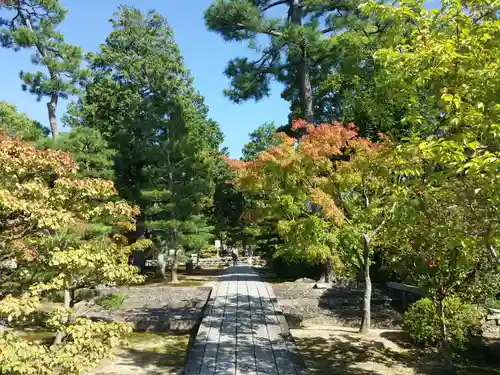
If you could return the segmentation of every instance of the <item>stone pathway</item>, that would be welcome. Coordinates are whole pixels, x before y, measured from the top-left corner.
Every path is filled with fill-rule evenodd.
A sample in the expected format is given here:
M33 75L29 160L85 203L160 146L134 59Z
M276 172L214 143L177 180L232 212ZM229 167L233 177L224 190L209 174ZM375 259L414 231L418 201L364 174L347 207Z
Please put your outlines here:
M218 374L245 375L262 374L285 375L306 375L305 368L292 340L285 318L276 307L276 299L270 284L260 281L258 274L248 266L230 267L225 274L219 277L213 289L198 333L190 350L184 371L184 375L211 375Z

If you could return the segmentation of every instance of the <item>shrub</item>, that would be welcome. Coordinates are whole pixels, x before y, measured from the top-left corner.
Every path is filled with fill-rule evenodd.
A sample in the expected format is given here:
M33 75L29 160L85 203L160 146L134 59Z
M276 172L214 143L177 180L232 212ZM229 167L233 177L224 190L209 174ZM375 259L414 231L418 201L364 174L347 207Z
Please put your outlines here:
M99 296L100 295L100 291L96 289L83 288L75 291L74 296L73 303L77 303L81 301L86 301ZM52 301L62 303L64 300L64 291L56 291L49 293L47 297Z
M480 309L470 304L461 302L458 298L455 297L445 298L445 322L449 340L452 345L458 348L462 348L468 343L470 339L481 334L482 319L483 315ZM424 298L411 305L404 315L404 327L409 333L414 342L430 346L436 346L442 341L442 337L440 319L436 306L433 301L427 298Z
M484 307L495 309L500 309L500 300L494 297L490 297L486 299L484 305L486 306Z
M199 253L200 258L213 258L217 257L217 253L219 249L215 246L207 246L203 248L202 248Z
M104 296L98 297L95 301L96 304L107 310L116 310L120 308L123 303L129 296L125 294L117 293L111 293Z

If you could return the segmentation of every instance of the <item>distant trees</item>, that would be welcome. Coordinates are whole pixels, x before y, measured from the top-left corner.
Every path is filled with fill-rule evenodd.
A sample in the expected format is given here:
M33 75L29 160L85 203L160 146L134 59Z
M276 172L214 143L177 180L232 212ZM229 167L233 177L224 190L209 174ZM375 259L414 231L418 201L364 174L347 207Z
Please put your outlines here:
M249 135L251 140L246 144L245 144L242 150L243 159L246 160L255 159L260 152L264 151L270 147L279 144L280 140L276 135L277 129L274 123L265 123L253 131Z
M0 101L0 133L21 139L25 141L37 141L47 136L49 132L49 130L36 121L32 120L24 113L19 113L16 106L5 101Z

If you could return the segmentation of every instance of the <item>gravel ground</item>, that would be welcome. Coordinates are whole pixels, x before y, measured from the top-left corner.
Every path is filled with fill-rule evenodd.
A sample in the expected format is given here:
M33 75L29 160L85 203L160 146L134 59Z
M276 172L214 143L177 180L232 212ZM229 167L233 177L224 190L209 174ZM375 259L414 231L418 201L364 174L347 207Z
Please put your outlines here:
M201 316L203 308L209 296L211 287L172 287L157 285L149 285L123 288L100 288L101 295L112 293L126 294L128 297L118 310L108 311L99 306L92 303L82 304L76 308L80 314L97 318L123 320L133 322L137 331L175 331L186 332L191 330L197 323Z
M314 284L291 282L289 283L273 284L272 286L278 300L278 305L286 316L289 324L292 328L306 327L312 325L339 325L351 327L358 327L361 321L361 311L363 292L362 288L337 286L327 289L314 289ZM373 327L394 329L400 327L402 318L400 313L394 308L392 300L375 287L372 297L372 323Z

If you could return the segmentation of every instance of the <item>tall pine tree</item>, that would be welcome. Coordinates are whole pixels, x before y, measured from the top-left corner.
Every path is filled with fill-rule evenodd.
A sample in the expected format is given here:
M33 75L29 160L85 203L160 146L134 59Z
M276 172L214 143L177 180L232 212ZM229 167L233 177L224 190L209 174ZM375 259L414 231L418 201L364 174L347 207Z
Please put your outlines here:
M189 247L194 243L191 221L196 222L197 232L203 233L200 227L204 221L199 219L211 202L215 187L214 176L222 135L216 123L206 117L208 110L201 96L194 90L192 78L184 65L177 45L173 39L173 33L165 18L153 11L143 14L138 10L130 7L122 6L112 21L113 29L98 53L89 55L89 67L91 71L84 95L71 108L68 122L73 125L92 127L99 129L111 148L115 150L115 174L116 184L121 196L139 205L141 209L136 238L155 231L163 234L171 247L182 245Z
M218 33L227 41L247 41L251 49L255 50L260 57L254 60L245 57L232 59L229 63L225 73L231 80L231 88L225 91L226 95L235 102L251 99L261 99L270 94L270 84L273 79L286 85L282 96L291 103L292 115L306 119L310 124L315 122L315 94L317 81L316 76L323 73L328 56L332 47L329 36L346 28L353 12L357 12L358 0L342 0L338 1L324 0L216 0L205 12L206 23L209 29ZM280 13L286 16L277 17Z
M80 66L83 57L81 48L65 42L63 34L56 30L66 16L67 10L62 7L59 0L5 0L0 3L0 8L4 8L9 11L5 17L0 17L0 41L3 47L10 48L16 51L24 48L33 49L32 61L35 65L45 67L47 71L25 72L21 71L20 76L23 81L22 88L37 96L37 101L48 96L47 109L52 137L55 139L59 133L57 121L57 106L60 98L66 99L70 95L77 93L77 83L82 73Z

